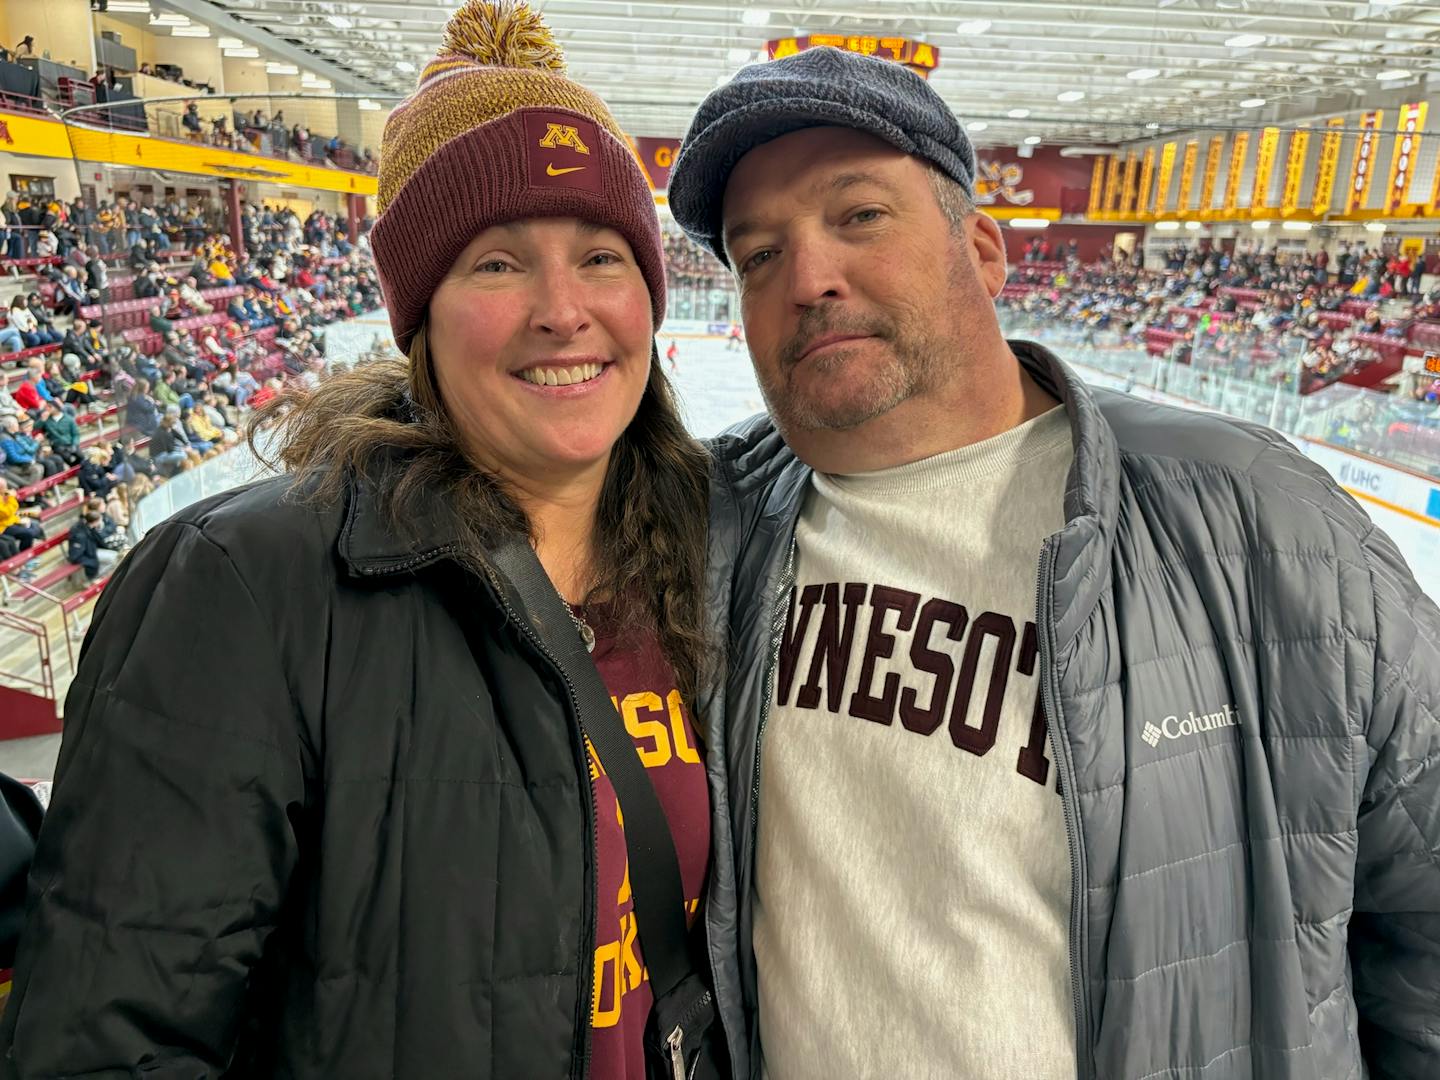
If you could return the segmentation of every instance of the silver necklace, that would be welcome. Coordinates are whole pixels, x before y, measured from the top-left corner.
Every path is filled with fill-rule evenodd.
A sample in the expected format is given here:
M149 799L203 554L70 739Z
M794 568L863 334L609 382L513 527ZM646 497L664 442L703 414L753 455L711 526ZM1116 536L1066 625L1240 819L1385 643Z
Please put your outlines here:
M593 653L595 646L595 635L593 629L584 619L577 615L572 606L562 598L562 603L586 647L588 652Z

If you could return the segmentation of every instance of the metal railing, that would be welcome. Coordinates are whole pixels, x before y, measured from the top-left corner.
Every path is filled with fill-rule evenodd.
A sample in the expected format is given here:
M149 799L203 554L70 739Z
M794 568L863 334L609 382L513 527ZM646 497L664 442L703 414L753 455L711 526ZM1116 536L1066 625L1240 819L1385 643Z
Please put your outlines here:
M1007 336L1033 339L1051 348L1063 357L1124 379L1130 386L1142 386L1200 406L1271 427L1286 433L1381 458L1403 468L1432 477L1440 477L1440 405L1337 383L1303 394L1304 371L1299 348L1282 343L1268 350L1275 356L1259 360L1231 358L1220 364L1203 352L1186 364L1167 354L1149 355L1141 342L1127 341L1118 333L1071 320L1038 317L1010 308L1000 309L1001 323Z

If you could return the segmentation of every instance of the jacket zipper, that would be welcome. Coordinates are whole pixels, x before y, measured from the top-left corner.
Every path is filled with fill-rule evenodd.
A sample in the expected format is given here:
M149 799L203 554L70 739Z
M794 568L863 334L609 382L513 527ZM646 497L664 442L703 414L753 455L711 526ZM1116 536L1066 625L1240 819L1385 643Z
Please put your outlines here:
M594 990L593 981L594 957L598 915L598 868L595 864L594 853L598 847L598 808L594 784L591 780L583 730L578 730L579 740L577 750L579 769L591 796L586 818L591 841L586 857L591 872L587 900L589 930L581 955L582 984L581 1003L583 1011L581 1024L583 1045L578 1080L588 1078L592 1043L591 1021ZM566 688L571 704L571 716L578 718L580 711L578 696L566 671L533 628L528 618L520 615L511 604L493 570L487 567L487 575L507 614L559 674Z
M583 943L580 957L582 1054L576 1080L584 1080L588 1075L591 1052L591 1017L593 1010L593 961L597 931L598 870L593 860L598 846L598 805L586 755L584 734L582 730L576 752L579 774L587 784L591 799L585 816L591 840L585 858L590 870L586 906L588 916L588 935ZM494 571L487 566L486 575L507 616L550 663L565 685L570 701L572 718L580 715L578 696L566 671L533 629L528 619L520 615L511 604ZM396 573L438 561L456 551L455 545L445 545L430 552L386 567L364 567L360 572L367 576Z
M773 679L783 633L787 596L794 584L795 574L796 544L792 537L780 579L771 624L771 640L764 680L762 686L764 694L757 729L751 797L751 841L750 858L753 866L756 855L756 840L758 833L758 807L760 787L761 748L773 696ZM750 885L753 890L753 879Z
M1070 925L1069 960L1076 1033L1077 1080L1085 1080L1093 1074L1090 1065L1088 1003L1082 974L1085 943L1087 886L1084 879L1082 852L1080 843L1078 798L1075 793L1075 774L1071 749L1064 729L1053 665L1053 619L1051 615L1054 569L1059 550L1052 535L1043 543L1037 582L1037 631L1040 671L1039 689L1044 711L1051 724L1051 744L1058 772L1071 866L1072 893Z

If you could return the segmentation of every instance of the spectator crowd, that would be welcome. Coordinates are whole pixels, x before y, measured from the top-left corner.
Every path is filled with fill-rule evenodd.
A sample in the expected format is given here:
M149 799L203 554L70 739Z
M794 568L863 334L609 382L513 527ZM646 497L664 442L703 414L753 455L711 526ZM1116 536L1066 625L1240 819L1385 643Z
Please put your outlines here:
M247 248L239 258L202 209L168 201L158 209L120 197L87 218L62 203L46 208L70 242L48 284L19 292L1 309L0 354L0 562L28 551L47 537L47 519L65 504L79 510L66 535L66 557L92 580L102 575L127 544L129 516L136 499L240 441L246 414L275 395L291 380L314 381L324 368L326 331L329 325L383 305L365 237L354 247L347 238L348 223L317 210L303 219L284 207L248 206L241 224ZM93 316L110 299L101 236L111 237L107 250L125 250L134 298L146 305L145 325L122 333ZM113 409L111 432L101 439L82 437L88 421ZM38 565L32 560L15 571L20 580L34 580ZM193 234L188 223L196 210L204 224ZM63 493L59 481L72 479L79 492ZM43 348L41 355L14 355Z
M1022 257L1000 304L1010 322L1020 328L1060 325L1078 329L1082 348L1108 343L1134 348L1163 339L1170 359L1247 378L1295 383L1303 393L1322 388L1381 358L1391 344L1404 344L1414 324L1440 314L1440 295L1420 293L1424 265L1403 255L1392 256L1343 242L1334 258L1327 251L1287 251L1256 245L1229 252L1176 245L1164 252L1162 269L1144 269L1131 257L1082 267L1071 257L1060 269L1035 267L1046 259Z

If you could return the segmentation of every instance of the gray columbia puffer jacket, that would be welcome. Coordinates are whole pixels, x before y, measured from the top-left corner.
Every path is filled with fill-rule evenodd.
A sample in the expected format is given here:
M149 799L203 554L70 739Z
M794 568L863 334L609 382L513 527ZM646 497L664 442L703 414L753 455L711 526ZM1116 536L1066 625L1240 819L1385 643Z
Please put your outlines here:
M1065 494L1066 527L1045 544L1039 570L1042 685L1070 836L1074 887L1070 945L1076 1007L1078 1078L1100 1080L1436 1080L1440 1066L1440 611L1422 594L1393 544L1328 477L1267 429L1088 389L1055 356L1030 343L1013 343L1022 364L1068 409L1076 456ZM718 825L709 917L712 959L738 1076L758 1072L755 961L750 946L758 778L776 645L790 586L793 529L810 476L762 416L718 439L712 510L712 599L730 644L729 677L708 704ZM1150 728L1190 713L1223 716L1180 739L1156 738Z

